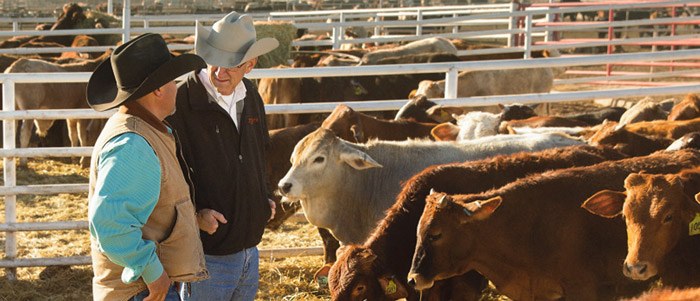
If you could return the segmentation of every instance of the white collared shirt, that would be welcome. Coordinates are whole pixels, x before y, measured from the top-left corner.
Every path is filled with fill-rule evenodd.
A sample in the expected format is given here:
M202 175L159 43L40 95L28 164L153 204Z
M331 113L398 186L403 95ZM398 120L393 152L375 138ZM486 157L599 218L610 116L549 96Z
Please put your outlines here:
M235 103L243 101L246 96L247 90L242 80L238 84L235 88L232 94L228 95L223 95L216 90L210 82L207 68L203 68L198 74L200 80L203 84L208 93L215 99L216 99L218 104L230 115L236 126L236 128L240 128Z

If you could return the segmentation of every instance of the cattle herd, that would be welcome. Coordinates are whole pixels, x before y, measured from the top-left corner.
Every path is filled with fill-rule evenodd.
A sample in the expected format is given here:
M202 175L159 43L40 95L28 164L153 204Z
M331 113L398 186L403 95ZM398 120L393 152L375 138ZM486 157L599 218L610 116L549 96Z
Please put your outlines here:
M514 300L556 299L615 300L623 297L657 301L662 295L675 300L691 300L700 293L700 280L693 274L700 271L696 255L700 247L700 151L696 149L700 126L700 97L690 93L680 103L643 100L628 108L608 108L559 116L538 116L532 107L520 104L498 105L498 114L437 105L420 94L408 102L392 120L357 112L345 105L340 105L320 123L310 123L271 131L273 146L267 157L271 188L276 188L286 208L302 208L309 222L320 228L327 264L315 275L319 281L327 280L333 300L478 300L489 282L502 294ZM659 280L663 287L648 291Z
M575 300L615 300L623 297L638 300L700 300L700 169L700 97L690 93L682 101L661 103L644 99L628 109L611 107L565 115L552 115L548 105L509 104L476 108L441 106L429 100L444 97L444 74L409 74L385 76L357 76L285 79L265 78L259 81L260 92L267 104L395 99L408 99L398 113L365 114L341 103L328 116L303 114L268 115L272 147L266 153L269 190L278 192L277 212L268 227L274 229L301 207L310 223L317 227L324 242L325 266L320 267L315 279L327 283L333 300L478 300L489 282L500 293L514 300L558 299ZM522 53L459 57L457 49L494 47L490 45L465 45L442 38L430 38L395 47L358 48L340 51L317 50L296 56L290 67L336 66L438 62L522 57ZM468 71L458 75L459 97L549 92L560 70L539 68L522 70ZM17 108L21 110L55 108L85 108L85 84L26 84L17 86ZM6 73L89 71L108 56L109 52L98 57L62 58L0 58ZM71 145L89 145L100 129L100 123L69 119ZM75 39L24 38L0 42L0 47L19 47L19 42L100 45ZM62 29L83 13L73 6L66 6L64 17L48 29ZM26 148L32 128L31 121L21 128L21 146ZM35 121L39 132L45 134L52 121ZM551 52L541 52L534 57L558 56ZM662 287L649 291L659 279Z

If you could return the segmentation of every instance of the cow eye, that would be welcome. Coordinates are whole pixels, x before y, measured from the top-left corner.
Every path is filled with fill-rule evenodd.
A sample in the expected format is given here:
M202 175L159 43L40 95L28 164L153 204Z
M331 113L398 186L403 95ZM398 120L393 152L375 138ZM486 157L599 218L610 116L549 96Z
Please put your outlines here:
M664 219L663 222L666 223L670 222L672 219L672 214L667 215Z
M357 287L356 285L355 291L356 293L360 293L364 292L365 288L365 286L363 285L358 285Z
M317 157L313 160L313 163L323 163L325 159L323 158L325 157L319 157L321 156Z
M427 238L429 242L433 242L436 241L441 238L441 234L438 234L434 235L428 235Z

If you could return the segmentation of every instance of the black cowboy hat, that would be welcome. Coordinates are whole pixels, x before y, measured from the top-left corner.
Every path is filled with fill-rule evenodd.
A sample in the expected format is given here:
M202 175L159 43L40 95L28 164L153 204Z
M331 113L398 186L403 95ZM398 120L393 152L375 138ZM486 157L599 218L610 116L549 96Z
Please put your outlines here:
M87 85L87 102L94 110L103 111L117 107L128 101L138 99L157 89L185 73L207 67L205 62L199 56L192 54L183 54L175 57L169 52L166 44L160 34L147 33L139 36L116 48L109 59L99 65L92 74Z

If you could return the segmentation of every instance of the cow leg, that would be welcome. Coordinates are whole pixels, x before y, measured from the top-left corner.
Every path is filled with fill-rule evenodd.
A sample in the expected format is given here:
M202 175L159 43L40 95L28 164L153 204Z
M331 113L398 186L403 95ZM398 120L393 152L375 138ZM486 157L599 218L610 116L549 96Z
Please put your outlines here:
M318 231L323 241L324 249L324 257L325 263L332 263L336 261L336 252L340 245L338 239L337 241L330 232L330 231L324 228L318 228Z
M80 146L88 146L88 139L87 128L90 122L90 119L78 119L76 123L77 133L78 141L79 139ZM88 168L90 163L89 157L84 157L84 156L80 158L80 164L81 168Z
M276 205L274 218L266 223L265 227L273 231L278 229L288 218L296 213L301 206L299 201L291 202L282 202L279 197L274 199Z
M71 147L77 147L79 144L78 121L77 119L66 119ZM77 158L72 158L72 162L75 164L79 163L79 159Z
M20 148L27 148L29 144L34 124L33 120L22 120L20 131ZM19 161L19 167L27 167L27 157L21 157Z

